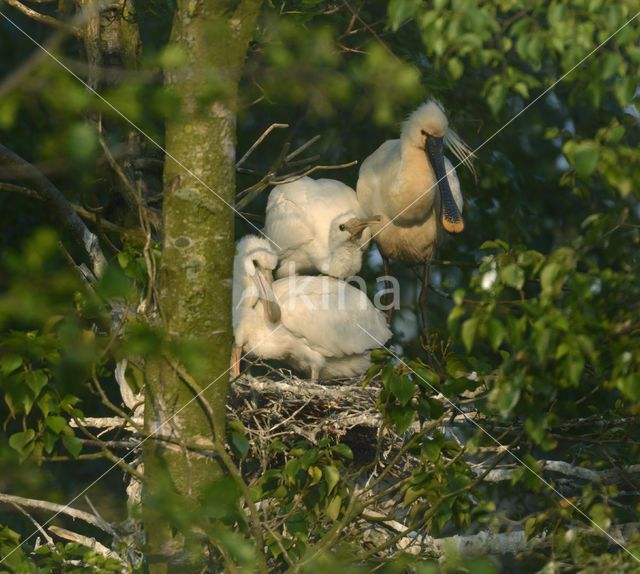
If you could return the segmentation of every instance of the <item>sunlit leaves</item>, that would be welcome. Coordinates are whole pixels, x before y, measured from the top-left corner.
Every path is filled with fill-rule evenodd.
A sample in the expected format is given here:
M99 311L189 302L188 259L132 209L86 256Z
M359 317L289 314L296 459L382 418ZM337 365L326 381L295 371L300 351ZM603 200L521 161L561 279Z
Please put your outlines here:
M576 172L580 177L585 178L591 176L596 169L599 157L599 148L592 142L583 142L577 143L571 140L566 143L563 150L569 160L575 168Z
M389 18L389 22L393 30L396 31L404 21L415 16L421 4L421 0L391 0L388 5L387 9Z

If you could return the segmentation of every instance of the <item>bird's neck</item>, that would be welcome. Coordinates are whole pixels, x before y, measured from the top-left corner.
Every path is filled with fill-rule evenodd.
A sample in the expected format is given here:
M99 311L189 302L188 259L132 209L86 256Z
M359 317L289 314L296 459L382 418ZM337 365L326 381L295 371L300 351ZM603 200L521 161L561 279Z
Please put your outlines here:
M424 218L433 207L436 194L435 189L436 178L423 150L410 143L401 140L401 155L396 182L391 195L398 212L403 212L398 216L408 221Z
M234 261L234 268L232 288L232 294L233 310L243 307L252 307L256 304L258 297L257 291L253 282L245 270L240 258L236 257Z

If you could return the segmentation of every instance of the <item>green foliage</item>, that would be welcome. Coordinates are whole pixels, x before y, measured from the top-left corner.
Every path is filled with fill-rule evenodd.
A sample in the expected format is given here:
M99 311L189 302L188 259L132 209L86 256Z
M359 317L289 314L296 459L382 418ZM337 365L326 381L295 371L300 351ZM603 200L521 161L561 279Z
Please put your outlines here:
M24 541L24 545L16 549L17 545L21 543L21 538L19 534L5 526L0 526L0 556L4 558L2 565L4 572L16 572L27 574L43 574L47 572L54 572L62 574L106 574L122 572L122 563L114 558L106 558L75 543L58 543L54 545L42 545L34 548L29 541Z
M184 501L166 476L158 477L156 511L184 536L194 557L208 547L212 560L250 572L264 547L271 571L285 571L293 561L304 572L491 572L497 569L489 561L411 556L396 546L385 555L380 541L368 537L382 521L388 537L395 521L411 528L411 535L442 537L485 530L503 532L522 524L527 537L550 536L551 545L524 550L518 569L528 572L562 568L588 572L634 572L636 562L593 532L571 505L548 489L540 475L604 529L636 521L638 505L633 473L621 481L614 471L637 462L640 391L640 280L638 276L640 163L637 100L639 53L637 19L580 62L640 10L639 1L561 0L535 2L451 0L329 3L306 0L267 3L256 31L241 82L238 127L239 148L246 150L273 121L297 126L288 136L297 145L321 134L319 164L363 159L384 140L397 137L400 120L428 95L442 100L453 126L477 151L477 181L458 168L465 201L466 233L440 244L442 260L433 266L430 304L432 343L426 352L416 340L403 342L403 351L376 350L365 383L379 389L377 405L384 421L374 454L360 451L349 436L300 441L283 436L264 445L239 420L230 421L225 439L237 470L209 483L198 501ZM120 178L108 170L93 120L100 114L104 137L127 174L139 174L153 210L160 207L162 160L146 141L136 141L121 118L58 66L40 63L12 90L0 96L0 131L3 141L43 170L74 204L95 216L87 220L111 260L105 274L89 288L61 254L59 240L70 249L69 237L42 226L61 223L32 199L0 193L3 254L0 269L0 376L2 489L34 490L59 483L74 493L105 469L85 460L104 453L78 426L85 416L113 415L124 409L113 372L126 359L123 375L133 394L145 390L146 365L169 355L190 373L202 373L209 350L189 337L168 336L147 313L157 297L148 275L160 264L155 222L141 227L138 211L122 204ZM154 1L139 9L145 48L138 69L118 69L109 58L102 63L114 73L99 89L107 100L161 143L166 118L177 118L184 95L156 81L158 67L182 74L187 55L167 44L172 3ZM19 572L117 571L119 566L71 543L35 549L30 540L6 560L7 569ZM272 136L250 157L251 170L239 176L239 187L270 170L280 151ZM15 35L7 43L0 68L7 79L34 49ZM202 64L210 83L194 104L207 115L223 87L217 72ZM0 555L13 550L31 525L18 527L2 514ZM578 469L600 473L597 481L549 472L544 460L566 461ZM84 52L81 42L69 38L54 49L69 62ZM495 463L513 472L501 482L479 480ZM384 498L386 519L369 513L367 496ZM257 508L265 545L257 544L250 504ZM356 171L330 174L355 186ZM509 447L528 468L498 449L495 440ZM105 230L102 220L127 228L127 234ZM637 537L625 533L630 551L640 554ZM400 270L403 292L413 278ZM40 24L25 23L29 31L42 35ZM544 98L533 100L567 74ZM261 214L261 197L249 211Z

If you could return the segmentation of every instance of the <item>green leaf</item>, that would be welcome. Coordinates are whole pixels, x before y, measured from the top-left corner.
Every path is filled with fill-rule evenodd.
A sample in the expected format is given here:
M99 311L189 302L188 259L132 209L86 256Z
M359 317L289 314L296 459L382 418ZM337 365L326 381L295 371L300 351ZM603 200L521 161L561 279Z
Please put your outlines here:
M390 389L390 384L392 380L395 376L395 369L393 365L389 363L389 364L385 365L382 371L382 375L381 376L384 388Z
M28 386L24 383L24 378L23 373L18 373L13 375L6 385L5 389L4 399L12 413L14 415L22 410L26 414L30 413L34 402L34 398L32 393Z
M464 322L462 326L461 336L464 344L469 353L473 347L473 345L479 323L479 317L472 317Z
M422 451L428 460L435 463L439 459L442 448L442 446L434 441L426 441L422 447Z
M68 151L74 159L80 163L86 162L92 158L98 147L98 140L96 131L89 123L82 122L74 125L68 130L67 139Z
M393 30L396 31L405 20L414 17L421 4L421 0L391 0L389 3L387 8L389 21Z
M544 437L546 433L545 418L542 416L528 417L525 422L525 430L533 440L535 443L540 444Z
M604 504L600 503L596 503L590 508L589 513L591 518L602 530L606 530L610 528L611 524L611 511L610 507Z
M634 373L632 374L618 379L614 382L619 390L631 400L635 402L640 402L640 373Z
M123 269L127 268L131 258L129 253L125 251L120 251L117 255L117 259L120 266Z
M595 170L597 166L599 157L599 151L597 145L591 142L581 142L575 145L573 160L576 172L580 176L587 179Z
M31 371L26 373L25 379L26 383L33 392L35 397L37 397L42 389L47 385L48 379L46 373L42 370L37 370L35 371Z
M316 466L311 466L307 469L307 473L311 480L310 485L312 486L320 482L322 479L323 474L321 469Z
M512 263L500 269L500 276L503 282L508 286L520 290L524 284L525 276L524 272L516 263Z
M550 295L555 291L556 280L561 270L560 264L553 262L549 262L544 267L540 275L540 278L543 294Z
M350 447L342 442L331 447L331 450L340 456L349 460L353 460L353 453Z
M230 438L231 445L240 457L241 458L245 458L248 453L250 449L250 444L247 438L242 433L236 432L232 432Z
M447 65L449 72L454 80L458 79L463 76L464 70L464 65L459 59L454 57L448 60Z
M546 361L550 346L552 334L552 330L542 325L539 328L536 324L533 334L533 341L539 361Z
M438 419L445 412L445 408L443 404L440 400L433 398L429 398L428 400L430 407L431 411L431 415L433 419Z
M413 396L415 391L415 386L412 380L406 374L400 375L396 374L391 380L390 385L390 390L402 406L407 405Z
M481 244L479 248L480 250L497 249L501 250L505 252L509 250L509 245L505 241L498 239L494 240L489 240L485 241Z
M405 492L403 500L403 505L408 506L416 500L425 494L425 489L422 487L415 488L410 486Z
M328 518L334 521L338 518L340 511L342 503L342 498L340 495L336 495L329 503L326 508L325 512Z
M395 427L397 433L400 434L407 430L410 427L415 415L415 411L411 409L408 409L395 405L390 407L388 412L392 423Z
M412 362L410 365L414 373L415 377L414 379L417 384L423 388L427 388L433 392L433 388L440 384L440 376L428 366L419 364Z
M0 370L4 375L8 375L16 370L22 365L23 361L22 357L18 355L14 354L9 354L1 357L0 360Z
M333 465L329 465L324 467L324 474L328 489L327 493L330 494L339 482L340 478L340 474L338 469Z
M67 420L61 416L55 415L51 415L46 418L45 423L47 427L51 429L54 433L59 434L67 427Z
M389 353L386 349L381 348L375 349L371 351L371 361L375 363L383 363L387 361L390 357Z
M504 338L506 332L504 327L500 320L495 317L491 317L487 322L486 326L487 328L487 333L489 340L491 346L493 350L497 350L500 346Z
M521 392L521 388L512 380L507 381L500 381L500 383L494 387L490 395L493 403L499 410L503 416L507 416L517 404L520 398Z
M29 429L26 431L15 433L9 438L9 445L23 457L27 455L33 447L28 448L31 444L35 436L35 432L33 429Z
M82 441L74 436L62 435L62 441L65 447L72 456L77 459L82 449Z
M488 104L493 114L493 115L497 117L505 102L507 93L507 87L502 83L497 83L492 86L486 98Z
M462 356L453 354L447 358L446 367L446 371L450 376L455 377L462 377L466 375L470 370L468 364Z
M621 106L626 106L632 103L637 87L637 81L633 74L630 74L627 78L621 77L616 79L613 87L616 98Z

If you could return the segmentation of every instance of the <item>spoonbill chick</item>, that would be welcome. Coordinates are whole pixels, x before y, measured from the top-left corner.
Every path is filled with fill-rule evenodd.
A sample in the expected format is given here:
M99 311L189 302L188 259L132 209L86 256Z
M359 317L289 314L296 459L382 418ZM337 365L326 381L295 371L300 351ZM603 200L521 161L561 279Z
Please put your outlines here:
M362 253L367 248L371 233L368 226L380 220L376 217L367 218L359 204L354 190L337 180L304 177L290 183L278 185L271 191L267 205L264 233L278 247L280 266L276 272L278 278L293 274L313 274L320 273L339 278L349 277L358 273L362 265Z
M352 377L362 375L370 365L370 350L382 346L392 335L381 312L377 310L362 291L340 280L326 276L292 276L272 282L271 277L278 261L275 250L267 239L248 235L238 243L234 264L233 293L233 326L235 343L232 358L232 375L237 376L240 371L240 356L244 353L263 359L282 360L298 370L309 373L312 379Z
M419 300L425 333L427 322L426 312L429 264L442 229L451 234L461 233L465 227L462 216L463 202L459 181L452 163L443 155L445 147L473 172L471 150L449 126L447 117L439 102L429 100L412 113L402 126L400 139L386 141L362 163L357 184L357 199L367 215L381 215L380 223L371 225L372 240L376 242L383 258L385 274L389 276L389 257L407 263L424 265L423 282Z

